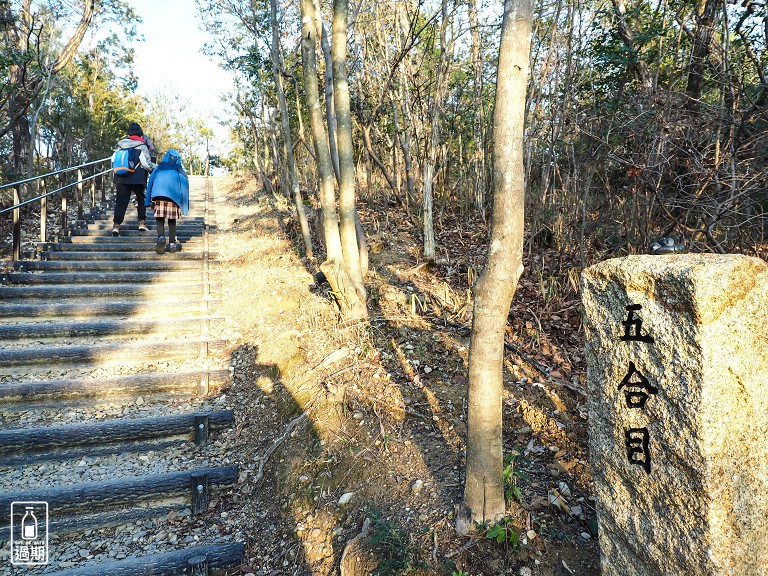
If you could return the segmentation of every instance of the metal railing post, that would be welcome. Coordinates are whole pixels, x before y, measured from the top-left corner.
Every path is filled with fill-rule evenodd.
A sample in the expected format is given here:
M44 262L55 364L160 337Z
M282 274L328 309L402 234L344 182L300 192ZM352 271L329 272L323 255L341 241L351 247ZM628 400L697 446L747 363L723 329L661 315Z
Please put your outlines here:
M68 210L68 206L67 189L63 189L61 192L61 224L60 222L61 232L62 236L67 236L68 220L67 212Z
M40 180L39 192L43 196L41 199L40 222L40 242L47 242L47 197L45 196L46 192L46 182L44 178Z
M21 250L20 251L21 243L21 232L20 211L20 207L16 207L13 211L13 237L12 241L13 255L13 260L20 260ZM21 203L19 188L18 186L13 186L13 202L15 206Z
M92 212L96 205L96 176L98 169L95 165L93 169L93 174L90 180L90 186L91 204L90 208Z
M106 204L106 192L107 180L107 176L108 175L104 174L101 177L101 200L102 204ZM104 207L103 205L102 208Z
M77 180L77 220L83 220L84 216L83 207L83 203L84 189L82 181L82 170L78 169L76 174Z

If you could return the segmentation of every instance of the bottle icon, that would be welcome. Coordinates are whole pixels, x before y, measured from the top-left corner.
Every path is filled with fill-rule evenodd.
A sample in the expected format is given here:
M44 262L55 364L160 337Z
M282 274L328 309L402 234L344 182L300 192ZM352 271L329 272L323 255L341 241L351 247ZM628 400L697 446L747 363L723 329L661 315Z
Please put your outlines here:
M25 507L26 511L22 519L21 523L22 539L27 540L36 540L38 533L38 521L33 511L33 507Z

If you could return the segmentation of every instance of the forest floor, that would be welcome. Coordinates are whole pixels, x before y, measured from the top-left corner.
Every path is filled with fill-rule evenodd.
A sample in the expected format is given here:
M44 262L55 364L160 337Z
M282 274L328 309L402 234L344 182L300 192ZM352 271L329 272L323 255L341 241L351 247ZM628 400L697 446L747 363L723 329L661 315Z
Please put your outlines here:
M300 258L300 238L292 206L284 199L261 193L254 179L215 179L222 304L217 314L223 319L211 333L227 340L226 358L233 374L231 383L210 401L235 411L235 426L219 433L214 445L240 467L239 481L231 492L214 500L207 516L182 519L164 529L182 536L204 528L236 538L245 535L247 557L242 567L218 575L377 575L499 576L599 575L599 555L587 449L587 417L577 261L549 248L526 249L525 268L509 316L504 376L504 449L509 477L507 519L494 531L461 538L454 531L455 507L462 497L466 428L467 365L472 307L471 288L485 257L487 225L461 214L438 214L440 265L426 265L421 258L420 232L399 206L362 204L360 215L368 236L370 256L369 291L370 325L341 324L327 287L315 285L316 262ZM367 524L367 536L355 539Z
M462 495L466 425L467 364L472 303L470 286L482 266L487 238L487 226L460 215L439 215L442 265L426 265L420 258L420 233L396 205L362 208L361 218L368 235L370 254L370 326L341 325L328 291L313 282L317 263L299 257L299 236L292 208L285 200L260 193L254 180L218 180L218 237L222 262L222 336L227 338L233 373L232 385L220 392L235 411L237 425L218 440L229 445L242 470L234 493L216 502L209 520L246 534L247 560L237 574L332 575L343 574L528 575L599 575L599 558L587 450L587 419L577 265L551 248L526 252L525 269L509 318L504 378L504 446L509 472L507 519L492 539L481 532L473 538L458 537L454 530L455 507ZM367 524L367 535L350 543Z

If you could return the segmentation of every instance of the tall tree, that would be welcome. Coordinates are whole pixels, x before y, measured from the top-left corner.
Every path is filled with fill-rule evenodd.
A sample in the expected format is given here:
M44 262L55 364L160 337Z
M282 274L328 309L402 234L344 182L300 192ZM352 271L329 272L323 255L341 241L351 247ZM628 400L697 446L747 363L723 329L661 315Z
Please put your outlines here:
M326 246L326 260L320 268L331 285L338 304L344 316L351 319L367 318L367 309L365 300L360 298L350 277L344 260L341 240L336 213L335 180L319 96L317 72L317 30L314 19L315 12L312 0L301 0L300 5L301 10L302 32L301 46L304 77L304 84L318 174L320 197L323 216L323 227Z
M331 44L333 72L333 91L337 125L337 144L339 160L339 210L343 256L351 280L360 299L365 302L366 296L360 259L356 223L355 194L355 172L352 133L352 126L347 67L347 23L349 7L348 0L334 0L334 12L332 24L332 39Z
M433 211L434 197L433 188L439 141L441 134L441 119L443 111L444 100L448 79L448 70L450 58L450 48L447 44L447 32L449 21L448 0L441 0L441 19L439 31L439 57L436 75L436 85L429 113L431 125L430 135L427 141L427 149L425 161L423 167L423 245L424 257L431 260L435 259L436 251Z
M277 0L270 0L272 28L271 56L276 93L279 107L286 159L289 174L291 195L296 209L305 248L305 253L308 258L314 258L312 242L309 226L304 208L304 203L299 184L299 178L293 150L293 140L291 134L289 117L282 82L282 68L280 54L279 32L277 8Z
M533 9L531 0L505 0L499 54L495 107L493 119L493 162L494 194L490 241L486 267L475 287L474 313L469 362L467 455L464 496L456 522L457 532L464 534L469 533L475 523L484 524L496 521L506 513L503 487L502 418L503 358L505 330L510 305L523 269L524 208L525 188L523 149L524 116Z
M41 46L51 46L53 33L60 24L33 11L34 7L31 0L23 0L18 16L14 19L15 25L8 30L15 43L14 49L22 56L10 70L11 93L7 103L7 123L5 128L0 128L0 136L11 130L13 137L12 159L14 170L18 173L23 173L31 164L30 157L33 145L30 121L27 115L30 106L47 84L45 79L61 72L73 58L90 24L94 10L94 0L85 0L80 20L69 38L57 51L51 50L50 65L43 68L36 65L40 61L46 61L39 51Z

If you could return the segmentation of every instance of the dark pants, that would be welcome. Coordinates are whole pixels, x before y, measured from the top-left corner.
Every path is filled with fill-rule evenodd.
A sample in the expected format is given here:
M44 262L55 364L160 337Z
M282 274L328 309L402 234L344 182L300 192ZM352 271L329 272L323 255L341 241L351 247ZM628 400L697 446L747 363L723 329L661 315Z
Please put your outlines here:
M145 184L127 184L115 183L116 191L115 211L113 221L117 225L122 224L132 193L136 196L138 216L138 220L146 220L146 208L144 204L145 200Z

